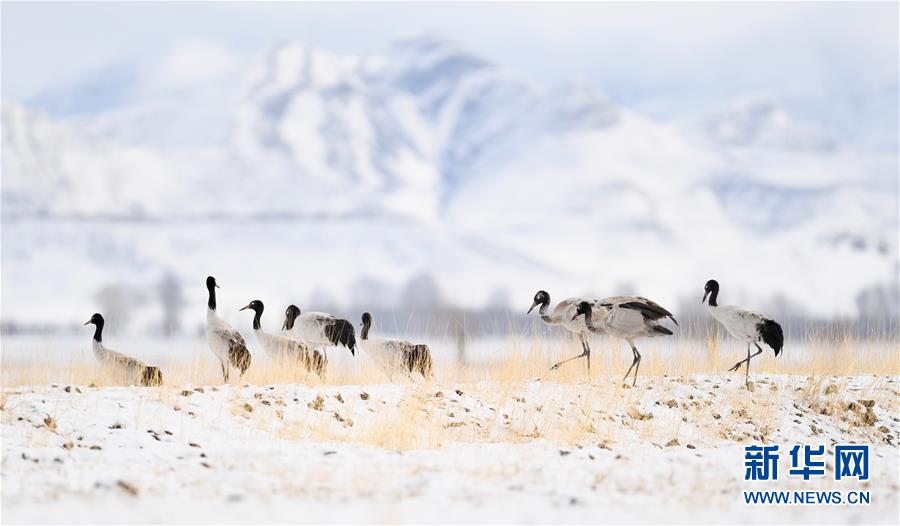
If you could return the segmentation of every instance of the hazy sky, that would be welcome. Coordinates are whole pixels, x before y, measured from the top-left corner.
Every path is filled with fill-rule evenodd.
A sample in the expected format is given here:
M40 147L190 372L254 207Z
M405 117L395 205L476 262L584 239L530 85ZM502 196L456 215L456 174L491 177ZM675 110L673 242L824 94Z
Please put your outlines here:
M309 42L338 52L369 53L384 50L393 39L427 31L440 33L546 87L578 75L592 80L615 101L665 116L681 109L747 95L770 96L802 113L814 113L824 104L859 104L897 89L898 3L607 3L603 4L513 3L474 4L410 3L18 3L2 2L2 96L23 102L43 92L54 91L109 64L128 64L138 68L155 62L181 40L212 40L241 56L256 53L277 41Z

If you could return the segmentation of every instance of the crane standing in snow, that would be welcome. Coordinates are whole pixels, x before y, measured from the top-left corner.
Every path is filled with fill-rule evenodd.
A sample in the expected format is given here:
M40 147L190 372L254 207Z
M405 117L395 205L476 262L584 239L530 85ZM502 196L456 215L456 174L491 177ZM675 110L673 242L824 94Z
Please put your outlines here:
M762 341L773 349L776 357L781 353L784 339L782 327L776 322L756 312L736 306L721 306L716 302L719 291L719 283L715 280L710 280L705 284L702 304L709 296L708 309L712 317L726 328L728 333L738 340L747 342L747 358L736 363L729 371L737 371L742 363L746 363L746 369L745 382L749 384L749 366L752 358L762 353L763 349L759 346L758 341ZM758 351L751 355L751 344L755 345Z
M92 349L95 356L102 365L109 371L121 376L130 381L139 380L142 386L160 386L163 381L161 372L158 367L147 365L136 359L107 348L102 341L102 334L105 323L103 316L99 313L95 313L84 325L94 324L95 328L92 343Z
M433 376L432 356L429 347L423 344L414 344L408 341L394 338L369 338L369 332L373 321L370 313L366 312L362 314L360 338L360 347L373 358L392 381L394 373L401 372L407 374L421 374L423 378L427 379Z
M208 292L207 331L207 340L210 348L220 362L224 381L228 383L230 367L238 368L242 377L250 365L251 356L242 335L216 313L216 296L215 289L219 287L214 277L209 276L206 281Z
M318 312L308 312L302 313L298 306L289 305L285 312L285 318L282 329L286 333L297 338L306 344L314 348L329 346L343 346L351 350L351 355L355 356L356 346L355 330L352 323L347 320L337 318L330 314Z
M590 332L584 323L574 320L578 305L585 301L593 304L596 300L585 297L576 297L568 298L559 302L550 313L549 306L551 301L548 293L540 289L534 296L532 305L526 314L530 313L536 306L540 305L539 312L541 319L546 323L552 325L558 325L577 335L581 342L583 351L580 355L564 360L553 365L550 370L556 370L562 364L582 357L586 358L588 374L590 374L590 353L589 338Z
M261 300L254 300L240 310L253 310L255 314L253 320L253 329L260 345L269 356L279 362L285 361L300 364L306 371L313 372L322 377L327 363L322 352L314 351L306 344L290 336L269 333L261 328L261 317L265 307Z
M654 337L672 335L672 331L660 324L659 320L669 317L677 326L677 322L669 311L652 301L640 296L618 296L599 300L595 305L598 311L600 322L595 321L594 308L590 302L584 301L578 304L573 320L583 315L586 327L593 333L606 334L624 339L628 342L633 353L633 362L623 378L625 381L634 367L634 387L642 357L634 344L634 339L640 337Z

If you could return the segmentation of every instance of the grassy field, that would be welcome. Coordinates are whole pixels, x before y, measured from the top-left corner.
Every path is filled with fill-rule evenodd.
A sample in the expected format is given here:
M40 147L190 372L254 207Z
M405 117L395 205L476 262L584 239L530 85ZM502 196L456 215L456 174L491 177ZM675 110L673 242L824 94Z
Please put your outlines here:
M747 351L718 340L659 340L639 345L644 356L636 388L621 381L632 354L619 342L596 339L590 378L583 363L575 362L551 373L549 366L558 358L577 353L576 343L562 338L523 337L472 345L475 360L459 365L439 349L434 379L401 379L393 383L363 354L351 359L346 349L328 351L333 360L324 379L257 353L245 377L225 386L204 341L182 350L181 358L158 361L166 380L162 388L129 387L97 368L89 353L79 350L63 361L35 351L31 360L5 361L2 367L3 503L10 517L32 521L226 521L374 521L378 522L515 521L537 522L632 521L730 521L736 512L749 522L812 520L827 522L895 522L900 488L896 470L900 427L900 366L896 342L825 337L788 345L780 358L768 352L753 361L750 385L744 385L744 372L726 372ZM750 443L805 444L866 443L874 447L873 478L863 486L875 494L872 507L749 508L740 502L743 446ZM778 489L842 489L831 479L809 482L787 481ZM116 513L97 515L98 504Z
M461 363L456 358L453 343L439 337L432 347L436 362L435 379L442 383L490 381L515 382L541 378L563 383L583 382L606 376L623 375L631 362L632 356L626 342L607 338L594 338L592 345L592 368L590 379L582 359L551 372L549 367L560 359L580 353L580 346L569 335L551 335L537 332L478 340L468 344L468 361ZM826 330L808 335L802 341L787 340L783 354L776 358L769 348L753 360L751 372L808 376L873 374L890 376L900 374L900 340L896 334L879 332L861 340L846 332ZM122 386L124 379L113 377L98 367L90 351L89 336L76 340L66 340L64 344L33 342L26 345L13 345L14 351L4 351L0 369L4 386L68 383ZM693 327L684 327L679 330L689 336L636 341L643 356L639 374L646 377L725 373L733 364L746 356L746 349L727 338L720 338L715 331L705 334ZM309 375L291 364L275 363L259 349L252 334L247 336L254 363L240 382L246 383L299 382L316 385L332 385L381 383L389 380L362 351L353 359L345 348L327 351L331 362L324 378ZM208 384L222 381L220 370L203 339L172 344L164 340L142 341L137 346L126 340L106 342L110 346L161 367L167 385ZM425 336L416 341L431 342L436 339ZM46 345L67 347L50 349Z

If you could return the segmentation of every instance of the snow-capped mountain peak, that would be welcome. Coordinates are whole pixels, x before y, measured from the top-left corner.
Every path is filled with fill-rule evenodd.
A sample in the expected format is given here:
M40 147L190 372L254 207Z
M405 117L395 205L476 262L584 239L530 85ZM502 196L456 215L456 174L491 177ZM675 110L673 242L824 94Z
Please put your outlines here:
M806 150L827 152L836 148L835 141L822 131L810 125L800 122L789 115L786 111L773 101L758 97L747 97L735 101L731 106L716 111L706 118L702 125L711 139L725 146L748 147L752 146L788 150Z
M114 104L74 115L50 115L4 100L2 110L2 228L38 229L35 245L23 237L4 236L4 270L23 283L40 283L28 262L52 249L54 259L84 259L83 275L100 276L122 271L113 261L81 253L97 241L81 237L64 226L71 218L123 225L113 234L118 259L160 273L189 271L177 264L187 245L205 266L230 221L241 224L236 240L267 256L257 264L289 268L327 270L340 258L347 279L333 283L311 278L308 282L342 298L346 283L376 274L398 281L426 271L459 301L477 304L502 287L514 295L532 295L536 286L572 291L613 291L622 283L641 283L652 296L672 305L714 274L735 283L753 282L759 305L780 294L818 314L854 314L860 292L892 283L897 267L897 157L857 151L830 138L766 99L745 99L691 126L656 121L607 99L601 89L580 78L562 86L538 86L446 39L424 35L398 42L383 53L363 56L335 53L305 44L281 43L245 64L219 50L199 46L175 47L160 71L171 81L193 56L218 57L207 71L166 84L141 83L140 96L125 82ZM171 228L172 241L142 232L156 241L145 243L129 233L138 220ZM301 236L286 226L270 235L267 221L304 228ZM189 235L170 225L196 224ZM831 277L839 270L846 277L837 284Z

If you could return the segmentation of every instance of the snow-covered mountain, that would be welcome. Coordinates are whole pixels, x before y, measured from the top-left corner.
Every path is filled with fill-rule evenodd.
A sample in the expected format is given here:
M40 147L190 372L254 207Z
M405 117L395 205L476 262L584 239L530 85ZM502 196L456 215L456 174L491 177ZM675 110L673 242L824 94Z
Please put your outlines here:
M721 145L743 147L758 147L777 150L804 150L826 152L837 148L836 140L828 136L824 131L805 123L799 122L776 104L769 100L756 98L746 98L736 101L728 107L717 109L704 119L703 125L709 137Z
M814 315L855 315L859 292L875 287L897 290L897 152L858 152L762 98L743 100L689 123L657 122L609 101L598 88L581 79L562 86L537 86L451 42L428 36L398 42L381 55L349 56L299 44L280 44L248 62L202 46L177 48L150 72L119 71L103 96L106 107L90 97L98 77L61 91L90 99L87 110L53 115L7 100L2 107L3 319L39 320L49 299L67 297L64 316L75 319L91 308L94 291L106 284L173 272L188 285L210 273L230 274L237 289L285 296L275 277L296 274L295 295L326 291L337 303L347 301L349 284L374 278L396 287L421 272L432 275L450 302L470 306L483 304L500 288L522 304L540 287L566 295L588 291L601 294L633 289L671 304L696 295L710 276L731 285L729 299L766 307L780 297ZM339 268L341 280L326 275ZM6 310L14 296L18 309Z

